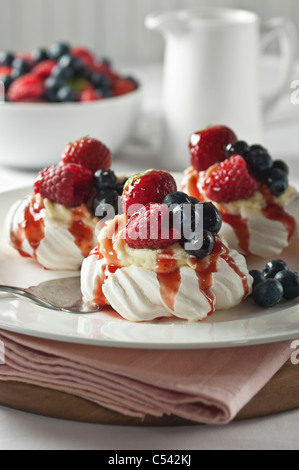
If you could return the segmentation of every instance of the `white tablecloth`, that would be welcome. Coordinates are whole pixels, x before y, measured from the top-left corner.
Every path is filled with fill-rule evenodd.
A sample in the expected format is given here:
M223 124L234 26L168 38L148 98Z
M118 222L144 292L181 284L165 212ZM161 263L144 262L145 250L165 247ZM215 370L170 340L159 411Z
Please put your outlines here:
M223 427L209 426L192 426L161 428L157 427L151 428L108 426L75 423L28 414L0 406L0 449L52 449L57 449L132 450L131 455L134 455L134 450L165 450L256 449L299 449L299 411L284 413L280 415L247 421L232 423ZM157 133L158 127L161 66L139 66L134 69L144 83L145 89L143 116L140 120L137 134L120 154L115 157L114 168L117 172L131 173L153 167L156 163L158 144ZM299 105L290 105L290 96L287 94L266 124L263 142L269 149L273 157L285 159L290 165L292 182L299 187ZM20 171L7 168L0 168L0 189L3 191L32 183L35 173L29 171L25 173Z

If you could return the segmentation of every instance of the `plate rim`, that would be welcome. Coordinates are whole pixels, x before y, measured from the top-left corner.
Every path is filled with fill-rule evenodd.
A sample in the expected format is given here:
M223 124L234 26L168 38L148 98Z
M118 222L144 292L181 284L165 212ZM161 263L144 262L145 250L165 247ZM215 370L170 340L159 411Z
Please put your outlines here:
M263 344L276 343L284 341L291 341L299 338L299 303L292 306L292 312L294 307L296 314L298 308L298 324L296 328L292 327L292 331L277 331L269 335L265 331L261 333L244 337L226 339L208 340L199 342L189 341L180 341L168 342L164 341L144 343L144 337L141 341L133 340L124 340L88 337L84 336L76 336L64 333L48 332L41 330L37 331L36 329L22 326L5 324L1 316L2 306L11 302L17 302L19 306L23 303L30 304L24 299L0 299L0 329L37 338L58 341L96 346L114 348L137 349L173 350L182 349L223 349L231 347L240 347ZM0 205L3 204L3 197L7 196L20 195L26 196L32 189L32 185L25 185L11 189L0 191ZM232 322L236 324L245 320L243 318L229 320L225 322L214 322L215 324ZM182 322L181 325L195 325L200 328L201 322ZM53 317L53 311L42 307L33 306L41 312L48 311ZM0 245L4 245L2 241L4 229L3 223L0 229L1 240ZM72 316L75 315L62 312L56 312L63 316L68 315ZM176 323L171 321L162 324L172 326ZM147 326L154 322L143 322ZM86 314L80 314L86 317ZM77 317L81 315L75 314ZM208 324L213 325L213 322ZM279 313L283 312L282 309ZM177 172L176 174L182 174Z

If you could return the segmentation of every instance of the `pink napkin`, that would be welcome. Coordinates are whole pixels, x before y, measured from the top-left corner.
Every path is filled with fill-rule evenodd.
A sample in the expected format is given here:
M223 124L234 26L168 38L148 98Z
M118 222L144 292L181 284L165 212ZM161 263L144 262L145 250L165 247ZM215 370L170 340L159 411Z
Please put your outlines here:
M4 364L0 366L0 381L17 381L66 392L93 402L128 416L141 418L147 415L159 416L172 414L198 423L223 424L230 422L237 414L273 376L291 356L291 342L241 347L226 349L198 350L158 350L122 349L73 344L30 337L0 330L0 340L4 346Z

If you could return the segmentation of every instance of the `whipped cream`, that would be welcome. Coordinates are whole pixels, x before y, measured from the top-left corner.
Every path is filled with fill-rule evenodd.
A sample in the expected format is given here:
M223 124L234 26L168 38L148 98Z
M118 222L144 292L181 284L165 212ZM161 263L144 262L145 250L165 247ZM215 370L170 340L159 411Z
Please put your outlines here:
M90 252L96 242L95 229L97 221L85 205L70 209L43 198L39 195L32 194L22 200L17 201L11 208L6 218L5 227L7 238L11 245L24 256L32 257L42 266L50 270L79 270L83 260Z
M190 321L200 321L218 310L228 309L240 304L251 291L252 287L252 279L248 272L245 258L234 250L229 250L226 243L218 237L217 251L205 259L200 261L188 255L178 243L166 250L142 250L129 248L120 235L121 230L107 242L107 237L113 233L112 222L107 224L98 237L98 245L83 262L81 273L81 289L85 301L102 305L109 305L125 319L133 322L148 321L163 317L175 317ZM122 215L117 221L117 225L123 227Z
M231 248L237 250L245 255L249 254L267 258L279 255L289 244L291 240L299 238L299 195L295 188L290 186L285 193L279 197L269 196L259 190L250 198L223 204L212 201L220 212L223 220L222 228L220 232ZM204 173L199 173L193 169L188 169L185 174L182 184L182 190L202 201L208 200L202 187L202 182Z

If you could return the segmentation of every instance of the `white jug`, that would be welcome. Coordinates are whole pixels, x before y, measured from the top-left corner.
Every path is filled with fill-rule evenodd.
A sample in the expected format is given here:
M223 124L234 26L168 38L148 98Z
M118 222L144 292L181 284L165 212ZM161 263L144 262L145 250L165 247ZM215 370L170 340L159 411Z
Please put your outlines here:
M173 170L181 170L188 166L188 143L191 134L210 125L223 124L232 128L240 139L253 143L261 143L264 115L269 112L284 92L290 88L291 75L295 61L297 37L295 27L290 21L283 18L275 18L262 25L257 14L248 11L222 8L197 8L195 9L152 13L147 16L145 22L148 29L161 31L165 38L166 46L164 64L162 104L163 130L163 147L162 151L163 165ZM281 76L276 88L270 95L263 99L260 95L260 59L262 48L275 39L279 40L281 55ZM273 77L273 82L277 81L277 77Z

